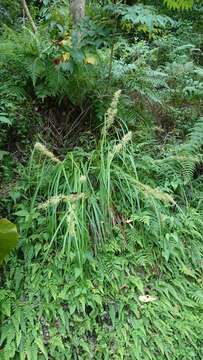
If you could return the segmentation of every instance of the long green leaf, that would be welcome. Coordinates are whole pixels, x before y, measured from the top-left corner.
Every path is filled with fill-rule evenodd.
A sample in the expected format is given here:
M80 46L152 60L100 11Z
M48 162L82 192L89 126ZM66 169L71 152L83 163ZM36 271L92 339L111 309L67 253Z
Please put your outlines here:
M16 245L19 235L17 231L16 225L6 219L1 219L0 222L0 263L2 262L4 258Z

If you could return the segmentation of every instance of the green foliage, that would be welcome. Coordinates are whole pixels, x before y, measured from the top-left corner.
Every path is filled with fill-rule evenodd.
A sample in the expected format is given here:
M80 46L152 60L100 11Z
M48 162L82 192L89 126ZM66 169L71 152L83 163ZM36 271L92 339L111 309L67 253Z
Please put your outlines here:
M43 146L36 145L29 168L29 174L26 168L18 187L11 195L14 200L17 192L25 194L23 204L18 203L15 214L22 232L22 254L19 259L14 257L10 259L6 281L6 289L10 289L10 277L15 280L15 293L2 293L2 299L8 298L2 310L4 321L1 343L3 347L3 358L8 359L23 353L24 359L29 353L32 360L37 357L86 358L125 359L126 352L129 359L140 359L140 354L144 354L144 359L171 358L197 359L202 357L201 341L203 324L199 320L202 309L201 260L203 250L201 241L203 232L202 215L202 204L197 197L190 198L187 193L191 186L184 183L184 176L179 174L179 190L175 187L174 180L166 170L166 163L170 160L169 156L160 162L157 156L153 162L147 155L149 139L143 142L139 127L135 132L132 141L122 142L123 133L127 130L117 128L118 140L110 136L109 117L114 107L111 107L96 148L88 152L80 148L68 153L62 162ZM201 119L185 142L180 147L194 150L197 157L201 149L202 140L199 136L202 124ZM153 295L155 301L143 304L140 295ZM155 149L153 144L154 154L160 154L161 145ZM15 325L16 333L11 336L11 329ZM145 133L144 125L140 124L143 137ZM195 181L191 177L192 186L196 189ZM20 306L14 306L17 296ZM166 194L166 190L173 196L174 200ZM46 286L40 286L46 277ZM174 168L175 158L171 159ZM12 269L15 265L15 276Z
M0 219L0 262L2 262L5 256L15 247L19 236L17 230L16 226L8 220L6 219Z
M17 25L18 23L18 21L16 21L17 18L20 14L20 8L19 3L18 1L4 0L3 0L0 5L0 19L1 25L5 24L11 26ZM0 25L0 34L2 30L3 30Z
M200 7L196 6L189 12L173 12L163 6L109 4L105 7L93 1L87 3L87 17L80 25L79 33L72 32L66 2L44 0L42 4L34 6L32 1L28 3L39 30L36 35L23 27L17 31L6 29L1 37L0 60L0 119L1 123L0 158L4 182L0 187L1 211L19 225L21 236L18 249L10 255L1 275L0 304L1 331L0 339L0 358L4 360L15 359L30 360L41 359L186 360L199 360L203 358L202 346L203 338L202 310L203 306L202 260L203 250L202 242L203 232L202 149L203 141L201 48L202 38L197 26ZM168 6L186 11L186 1L168 2ZM8 184L12 172L19 178ZM37 128L38 111L41 115L41 127ZM24 150L29 141L32 151ZM90 108L92 113L86 117L86 110ZM164 14L173 14L173 20ZM35 143L37 130L39 142ZM14 150L9 147L16 143ZM78 116L78 106L82 112ZM58 115L54 119L54 109Z
M173 25L173 20L169 17L165 15L158 14L156 9L152 6L145 6L141 4L130 6L121 4L117 5L109 5L105 8L112 14L113 14L121 19L122 27L126 27L126 28L130 29L134 26L139 25L146 25L149 32L152 32L155 26L163 28L167 25Z
M41 7L39 14L39 16L42 21L43 18L43 22L46 27L47 24L49 31L49 33L53 36L59 37L63 36L66 31L68 31L70 24L69 8L67 5L67 1L63 0L64 1L55 0L53 1L43 1L43 5Z
M191 9L193 5L193 0L164 0L164 3L167 4L168 7L172 9L176 9L187 10Z
M26 28L22 33L17 34L13 32L9 31L9 37L2 45L0 53L0 60L8 71L18 71L21 76L21 81L24 80L24 88L29 89L33 86L38 97L43 99L49 96L61 98L72 93L71 101L80 103L84 97L84 90L86 94L93 85L94 76L91 81L89 77L90 70L93 76L96 68L86 63L86 53L83 47L77 45L77 38L73 38L66 42L60 44L52 42L51 38L45 37L41 33L34 34ZM70 44L72 40L73 45Z

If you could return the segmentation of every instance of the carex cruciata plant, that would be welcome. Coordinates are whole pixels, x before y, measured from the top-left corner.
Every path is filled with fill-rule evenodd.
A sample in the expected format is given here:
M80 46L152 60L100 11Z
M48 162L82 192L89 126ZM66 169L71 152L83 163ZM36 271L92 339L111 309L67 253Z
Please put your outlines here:
M66 155L65 159L59 160L46 146L39 143L35 144L30 164L30 179L34 179L33 172L36 172L36 164L38 169L36 178L34 195L31 200L30 214L37 212L42 217L46 212L46 225L49 241L45 244L46 254L44 261L54 249L66 253L70 260L73 253L82 268L86 260L85 256L89 250L96 254L103 244L113 237L117 227L121 227L125 237L127 220L145 206L155 212L159 236L162 232L159 211L162 202L167 207L177 206L172 195L143 181L140 177L134 155L135 147L133 143L133 132L121 128L116 131L116 137L111 135L110 129L113 128L118 108L118 103L121 93L119 89L113 97L110 107L105 116L104 123L98 143L88 156L81 150L74 150ZM27 233L32 225L30 220L28 224Z

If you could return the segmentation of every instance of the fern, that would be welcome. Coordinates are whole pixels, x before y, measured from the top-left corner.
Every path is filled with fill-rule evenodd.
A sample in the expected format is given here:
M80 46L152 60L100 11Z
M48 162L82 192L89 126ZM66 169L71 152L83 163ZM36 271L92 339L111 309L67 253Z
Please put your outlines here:
M182 178L185 184L192 180L193 176L196 166L202 162L201 148L203 144L203 118L200 118L196 123L187 138L186 142L180 145L175 147L175 152L169 156L161 160L152 160L152 164L153 163L158 166L159 171L164 174L168 177L175 175L180 178Z
M105 7L106 10L112 14L117 15L115 16L121 17L121 22L123 26L128 28L129 24L132 26L136 26L140 24L142 25L146 25L149 32L153 32L152 31L155 25L156 26L163 28L167 26L166 25L170 24L171 26L174 22L169 16L157 14L155 7L151 6L141 5L143 4L137 5L129 6L121 4L117 4L115 5L109 5Z
M185 146L186 149L191 149L192 152L198 152L203 144L203 117L201 117L195 124L188 137L188 140L184 146L183 144L183 150Z
M186 84L186 86L183 90L183 95L185 95L185 97L189 97L189 98L193 99L197 97L197 98L201 98L203 95L203 84L202 82L197 80L189 79Z
M162 69L153 70L148 61L149 57L151 56L151 52L144 42L139 43L131 46L126 41L125 45L121 42L117 47L115 56L116 58L117 52L122 59L123 60L117 59L113 60L112 69L112 78L116 83L122 82L126 89L131 93L137 94L138 98L144 101L147 100L152 103L157 103L162 104L162 99L164 99L164 95L169 89L167 82L168 74Z
M34 59L31 57L27 57L26 60L25 64L25 68L27 72L30 76L32 80L34 88L36 85L37 81L40 77L44 77L44 74L45 76L47 70L46 67L45 62L39 57L34 58Z
M188 10L192 8L194 1L192 0L163 0L166 5L170 8L173 9L184 10Z
M190 298L195 301L198 305L203 307L203 291L201 289L195 288L192 290L194 291L190 291L189 294Z

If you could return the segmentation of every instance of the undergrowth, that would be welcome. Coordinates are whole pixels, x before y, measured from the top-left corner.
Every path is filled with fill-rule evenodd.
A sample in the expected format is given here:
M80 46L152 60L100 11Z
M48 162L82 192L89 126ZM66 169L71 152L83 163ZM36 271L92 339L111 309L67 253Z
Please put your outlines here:
M37 25L36 35L27 26L2 29L0 53L0 122L1 128L0 153L2 185L0 189L2 217L7 217L18 225L20 236L18 248L6 259L1 270L0 309L1 328L0 337L0 359L33 360L47 359L156 360L201 360L203 356L203 283L202 279L203 231L202 149L203 145L202 87L202 42L197 15L201 13L201 6L196 6L190 14L177 14L162 8L139 4L132 6L118 4L103 6L88 1L87 16L81 25L79 38L72 28L66 3L55 1L50 8L48 2L30 7ZM184 10L188 1L182 1L178 3ZM5 23L11 24L9 11ZM8 0L0 10L8 8ZM174 1L166 1L174 8ZM14 10L20 12L17 5Z
M141 154L139 148L147 148L149 144L136 142L136 135L124 128L118 129L118 140L108 136L116 115L119 92L117 92L106 115L100 138L95 149L87 153L80 149L68 153L64 159L59 159L42 144L36 143L31 157L30 164L17 188L11 194L21 232L21 241L18 253L8 259L4 282L5 290L1 291L2 332L1 339L3 359L17 358L24 359L56 358L69 359L202 359L202 323L201 314L203 303L201 274L202 268L202 202L196 194L200 177L194 179L195 166L200 160L200 151L203 141L201 130L202 119L196 124L187 141L162 159ZM22 189L24 200L20 201ZM153 298L147 303L147 297Z

